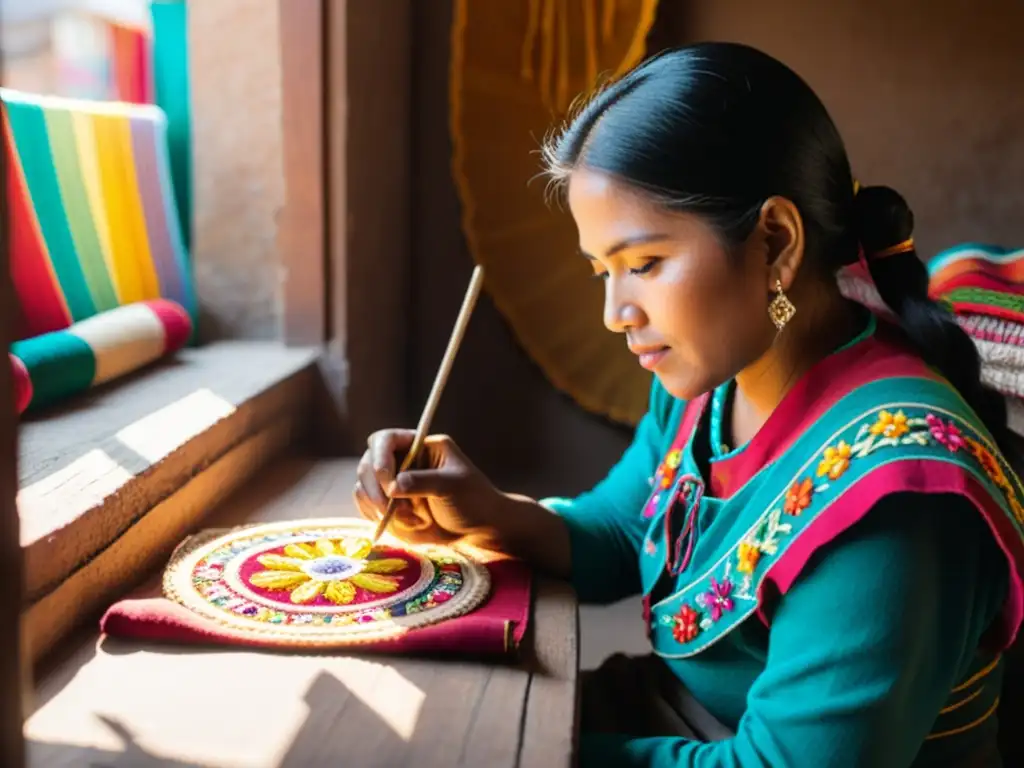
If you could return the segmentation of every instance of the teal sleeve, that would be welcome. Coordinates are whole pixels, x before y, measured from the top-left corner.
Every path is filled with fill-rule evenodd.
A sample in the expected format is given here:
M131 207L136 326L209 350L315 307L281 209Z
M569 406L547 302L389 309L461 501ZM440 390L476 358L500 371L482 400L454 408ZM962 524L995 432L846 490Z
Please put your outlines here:
M590 603L608 603L639 592L639 549L649 521L642 516L642 508L651 491L650 481L663 454L674 435L668 433L670 423L674 423L683 406L655 382L651 392L648 411L637 427L632 443L606 477L591 490L572 499L547 499L540 501L561 516L569 528L572 572L571 579L580 601Z
M885 498L863 521L819 553L780 603L772 623L766 666L749 691L745 711L731 740L705 744L678 738L629 739L615 736L583 735L580 765L662 768L821 768L907 768L913 761L984 632L998 612L1008 585L1008 565L978 512L962 497L899 496Z

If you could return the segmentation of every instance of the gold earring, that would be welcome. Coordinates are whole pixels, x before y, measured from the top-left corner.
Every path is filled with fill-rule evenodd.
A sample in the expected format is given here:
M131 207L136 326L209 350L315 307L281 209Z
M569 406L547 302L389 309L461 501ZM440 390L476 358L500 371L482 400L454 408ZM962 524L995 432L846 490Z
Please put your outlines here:
M775 288L776 295L768 307L768 313L771 320L780 333L796 313L796 308L784 293L781 280L777 280Z

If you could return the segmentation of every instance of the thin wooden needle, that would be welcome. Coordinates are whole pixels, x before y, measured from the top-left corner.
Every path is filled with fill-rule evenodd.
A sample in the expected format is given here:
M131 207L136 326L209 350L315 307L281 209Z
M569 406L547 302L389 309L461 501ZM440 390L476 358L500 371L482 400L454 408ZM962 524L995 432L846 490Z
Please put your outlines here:
M483 277L483 270L481 266L477 266L474 271L453 329L449 342L415 432L413 442L401 464L398 474L409 469L415 461L429 430L452 367L482 287ZM372 542L375 545L389 524L394 514L396 506L394 498L389 500L386 510L376 529Z

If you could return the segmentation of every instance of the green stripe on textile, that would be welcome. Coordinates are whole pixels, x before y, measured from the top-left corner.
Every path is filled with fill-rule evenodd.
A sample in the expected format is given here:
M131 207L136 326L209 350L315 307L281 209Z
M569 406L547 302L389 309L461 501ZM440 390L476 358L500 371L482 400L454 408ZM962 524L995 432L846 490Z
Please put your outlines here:
M32 383L33 394L29 409L47 406L90 389L95 376L96 362L93 350L84 340L68 332L59 331L12 343L9 351L24 363Z
M186 251L191 249L191 206L192 190L191 167L191 125L187 22L187 11L185 0L154 0L150 5L153 28L153 71L156 104L166 113L168 119L167 142L170 158L171 175L180 228Z
M27 185L55 273L74 321L90 317L97 312L89 288L82 270L68 224L54 166L44 114L40 106L16 101L5 101L14 142L24 170Z
M64 109L46 109L44 111L58 181L71 234L75 243L80 265L97 312L118 307L118 300L106 264L92 214L80 167L73 119L71 113Z

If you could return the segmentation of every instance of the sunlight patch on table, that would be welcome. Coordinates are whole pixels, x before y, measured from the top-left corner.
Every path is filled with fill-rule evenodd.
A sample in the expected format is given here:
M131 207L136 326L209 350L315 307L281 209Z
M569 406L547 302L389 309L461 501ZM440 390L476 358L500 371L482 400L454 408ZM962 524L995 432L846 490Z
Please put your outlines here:
M115 436L122 444L152 463L158 462L187 442L233 413L236 409L233 404L204 387L136 421L117 432Z

